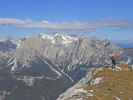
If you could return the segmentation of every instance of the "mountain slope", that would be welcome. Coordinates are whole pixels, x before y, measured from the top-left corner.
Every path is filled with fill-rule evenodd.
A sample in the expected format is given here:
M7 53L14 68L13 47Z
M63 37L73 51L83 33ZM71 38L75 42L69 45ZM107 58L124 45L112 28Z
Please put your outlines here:
M58 99L56 100L132 100L133 98L133 91L132 93L133 87L133 80L132 82L133 77L128 77L133 75L133 71L130 69L130 65L123 64L118 66L122 67L121 68L121 71L113 71L113 70L109 68L105 68L99 69L99 68L92 72L93 75L89 81L79 86L78 85L79 83L74 86L70 89L67 90L64 94L60 95ZM87 80L87 77L86 78Z
M7 82L7 83L8 84L2 84L0 90L0 91L3 95L1 96L5 96L5 100L21 100L21 98L27 100L54 100L62 93L70 87L72 86L86 77L91 70L91 69L96 68L102 66L110 65L111 63L110 56L108 56L114 52L118 54L122 54L122 49L110 43L109 41L105 40L104 41L90 38L88 37L74 37L66 35L58 34L52 35L40 34L42 35L32 37L24 38L17 41L13 42L16 46L13 50L5 52L1 51L3 55L4 54L8 55L7 59L1 60L0 71L1 77L2 78L1 82ZM2 87L9 87L3 89ZM11 83L9 86L8 82ZM12 54L9 56L10 52ZM1 58L3 58L2 55Z

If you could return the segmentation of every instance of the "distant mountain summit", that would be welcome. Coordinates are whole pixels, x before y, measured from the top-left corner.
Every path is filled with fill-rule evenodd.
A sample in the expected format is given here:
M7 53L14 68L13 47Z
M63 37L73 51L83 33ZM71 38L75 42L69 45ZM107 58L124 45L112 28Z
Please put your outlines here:
M54 44L55 43L68 44L72 42L77 40L77 38L75 37L70 36L61 34L62 33L57 33L54 35L50 35L41 33L40 36L41 38L45 40L45 39L50 40L52 41L50 42Z
M8 40L4 40L0 41L0 51L3 52L10 52L15 50L17 45L15 44L13 40L6 39Z

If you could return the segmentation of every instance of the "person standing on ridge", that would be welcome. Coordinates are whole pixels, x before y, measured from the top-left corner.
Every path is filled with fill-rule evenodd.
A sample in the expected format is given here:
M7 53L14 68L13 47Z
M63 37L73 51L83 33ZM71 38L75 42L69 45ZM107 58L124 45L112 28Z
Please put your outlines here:
M115 69L117 67L116 64L116 59L118 58L118 54L116 53L112 53L110 56L112 63L112 69Z

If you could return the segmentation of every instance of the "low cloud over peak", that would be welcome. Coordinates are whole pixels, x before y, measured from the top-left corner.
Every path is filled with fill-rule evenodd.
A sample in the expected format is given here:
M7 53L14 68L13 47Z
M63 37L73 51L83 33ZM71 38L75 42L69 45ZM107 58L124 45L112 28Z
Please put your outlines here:
M127 29L129 28L133 28L133 23L125 20L105 20L93 22L50 22L46 20L39 21L35 21L28 19L29 20L24 20L12 18L0 18L0 25L2 26L6 25L10 26L14 26L18 28L34 28L43 29L57 31L80 31L89 32L94 31L101 28L123 28Z

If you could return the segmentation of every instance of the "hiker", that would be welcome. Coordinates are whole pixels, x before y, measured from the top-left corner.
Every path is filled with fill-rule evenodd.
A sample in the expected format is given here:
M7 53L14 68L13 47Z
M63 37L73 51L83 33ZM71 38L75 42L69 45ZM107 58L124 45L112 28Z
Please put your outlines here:
M110 57L112 62L112 69L115 70L113 69L120 70L122 69L116 65L116 61L119 56L117 53L112 53Z
M110 56L112 63L112 69L114 69L116 65L116 60L114 56L112 54L111 57Z

